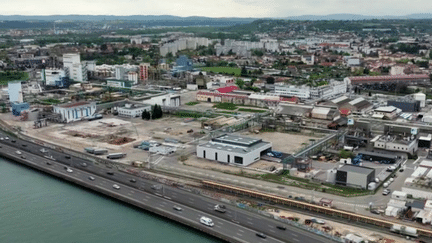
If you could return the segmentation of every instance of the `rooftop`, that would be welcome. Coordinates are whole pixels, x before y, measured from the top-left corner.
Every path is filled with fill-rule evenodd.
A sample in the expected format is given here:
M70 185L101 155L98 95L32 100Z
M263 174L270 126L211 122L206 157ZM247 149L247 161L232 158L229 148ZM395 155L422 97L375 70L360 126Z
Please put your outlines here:
M75 107L80 106L90 105L92 103L85 101L81 101L83 102L70 103L58 105L58 107L67 108Z
M349 172L351 172L368 175L376 170L372 168L358 166L352 165L345 165L338 169L338 171Z
M209 142L204 144L198 145L200 147L204 147L216 149L224 151L246 154L260 148L273 145L269 142L265 142L260 139L249 138L232 135L226 135L226 134L213 139Z
M368 80L375 81L381 81L381 80L385 81L398 79L402 80L417 79L429 79L430 77L426 74L413 74L411 75L395 75L375 76L366 76L350 77L348 78L352 81L364 81Z

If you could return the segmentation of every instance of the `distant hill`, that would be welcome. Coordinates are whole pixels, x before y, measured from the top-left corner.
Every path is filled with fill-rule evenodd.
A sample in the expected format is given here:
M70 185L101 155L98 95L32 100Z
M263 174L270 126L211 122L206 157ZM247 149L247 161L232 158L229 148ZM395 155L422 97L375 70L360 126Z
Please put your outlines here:
M309 15L295 16L283 18L283 19L292 20L360 20L381 19L432 19L432 14L428 13L424 13L422 14L413 14L401 16L385 15L387 16L372 16L353 14L341 14L319 15Z
M231 21L234 24L245 23L249 23L255 20L264 18L239 18L235 17L219 18L215 18L199 16L182 17L170 15L132 15L128 16L106 15L46 15L48 16L40 15L41 16L33 15L0 15L0 21L55 21L59 20L70 21L111 21L115 20L138 21L183 21L187 22L191 21L198 22L203 22L203 26L206 22L213 23L221 22L226 23ZM311 15L293 16L281 18L265 18L266 19L275 19L298 20L358 20L381 19L432 19L432 13L411 14L402 16L389 15L385 16L375 16L352 14L348 14L340 13L342 14L318 15Z

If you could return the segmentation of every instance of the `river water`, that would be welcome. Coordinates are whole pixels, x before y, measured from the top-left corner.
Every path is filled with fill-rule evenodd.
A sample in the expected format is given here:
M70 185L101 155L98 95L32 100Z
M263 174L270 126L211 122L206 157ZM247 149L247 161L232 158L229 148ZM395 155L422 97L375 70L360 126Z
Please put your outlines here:
M0 243L82 243L86 242L97 243L135 242L156 243L193 243L222 242L222 241L171 221L90 191L86 190L19 164L0 158Z

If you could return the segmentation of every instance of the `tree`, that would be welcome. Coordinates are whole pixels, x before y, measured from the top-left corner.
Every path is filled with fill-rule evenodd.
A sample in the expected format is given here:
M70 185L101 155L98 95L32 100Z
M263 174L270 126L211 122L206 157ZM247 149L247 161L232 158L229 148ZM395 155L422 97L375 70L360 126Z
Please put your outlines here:
M161 106L160 106L156 104L157 105L154 105L152 110L151 117L153 119L157 119L162 118L163 114Z
M102 44L100 48L102 52L103 51L106 51L107 49L107 44L105 43L103 44Z
M244 65L241 70L241 76L248 76L248 72L246 68L245 67Z
M245 81L241 79L237 79L235 83L240 89L244 89L243 88L245 84Z
M147 110L144 110L142 114L142 119L149 120L151 117L150 111L149 113Z
M275 82L275 78L271 76L269 77L267 77L266 80L267 84L274 84Z

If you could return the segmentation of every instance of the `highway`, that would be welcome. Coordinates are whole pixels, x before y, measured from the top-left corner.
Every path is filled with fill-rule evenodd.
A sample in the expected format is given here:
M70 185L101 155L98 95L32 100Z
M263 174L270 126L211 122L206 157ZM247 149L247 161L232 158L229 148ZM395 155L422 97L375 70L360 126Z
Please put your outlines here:
M321 242L334 242L328 239L286 224L286 231L275 228L283 224L275 220L228 205L226 205L227 213L220 213L213 210L214 206L220 202L191 193L177 188L161 185L159 189L153 189L157 183L117 171L116 169L97 166L88 161L46 148L39 145L13 138L0 140L1 147L0 151L16 158L24 159L29 163L46 169L54 174L59 172L64 177L94 186L108 194L121 196L133 201L135 205L143 204L154 209L168 213L188 221L188 224L197 227L208 227L199 223L200 216L207 216L213 220L215 226L209 229L217 233L229 236L239 242L302 242L306 243ZM263 239L256 236L257 231L269 236ZM174 205L180 206L183 210L177 211L173 209ZM120 190L113 189L114 184L120 185ZM48 153L39 152L42 148L46 149ZM73 172L68 173L65 168L71 168ZM90 176L94 177L95 181L89 180ZM7 136L0 134L2 138ZM21 151L19 155L16 150ZM46 153L50 156L44 157ZM131 179L137 180L133 183ZM112 175L106 173L110 171ZM53 159L47 158L52 156Z

